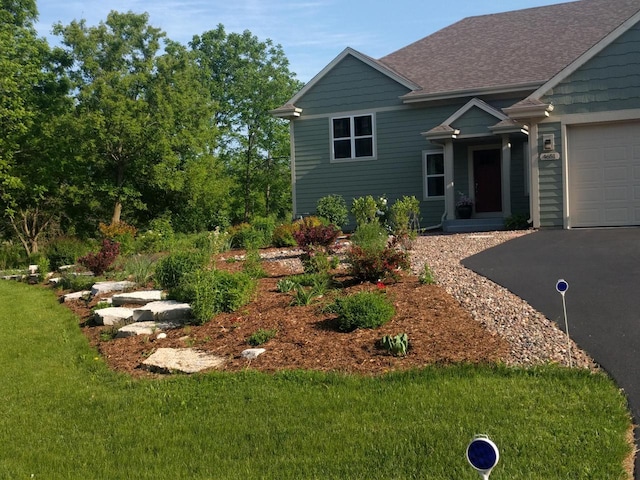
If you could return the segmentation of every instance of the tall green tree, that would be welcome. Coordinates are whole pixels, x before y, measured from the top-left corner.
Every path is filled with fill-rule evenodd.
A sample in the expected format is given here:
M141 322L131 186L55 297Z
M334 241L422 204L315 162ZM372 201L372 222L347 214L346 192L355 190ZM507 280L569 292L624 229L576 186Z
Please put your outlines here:
M3 213L10 213L14 205L13 191L22 187L22 183L13 170L15 155L21 150L20 139L31 127L36 112L34 100L35 88L41 79L43 56L47 48L46 42L37 38L34 26L37 15L35 0L3 0L0 4L0 152L0 197L3 202Z
M95 27L87 27L84 20L73 22L67 26L57 24L53 31L62 37L62 42L72 63L67 73L73 82L76 104L73 116L70 121L79 137L79 158L83 159L91 188L98 199L112 205L111 223L119 223L124 208L133 218L151 204L162 203L166 190L180 190L184 184L180 174L187 162L202 155L210 155L211 145L215 140L215 131L208 120L214 108L207 91L200 84L192 54L175 42L166 42L165 52L160 51L165 32L148 25L148 14L122 13L112 11L104 22Z
M0 138L0 191L5 222L13 236L18 238L28 254L37 253L42 235L58 224L72 176L66 169L68 165L64 160L65 142L58 128L58 118L72 106L67 96L69 85L56 69L56 53L51 51L46 41L37 37L33 24L37 17L35 3L28 0L2 1L0 12L0 49L2 56L0 63L0 129L4 133Z
M214 119L221 134L219 152L236 183L234 198L240 203L236 215L245 221L255 214L283 214L290 206L288 128L282 120L274 118L269 112L281 105L302 86L289 69L289 63L280 44L275 46L271 40L261 41L249 32L226 34L224 26L220 25L215 29L194 37L190 45L198 55L198 61L212 97L219 104Z

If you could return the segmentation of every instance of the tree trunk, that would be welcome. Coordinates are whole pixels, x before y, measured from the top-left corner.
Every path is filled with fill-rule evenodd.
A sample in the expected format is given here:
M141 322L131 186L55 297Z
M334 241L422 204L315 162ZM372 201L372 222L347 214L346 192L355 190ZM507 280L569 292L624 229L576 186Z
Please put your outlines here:
M120 200L116 200L114 207L111 223L113 225L120 223L121 214L122 208L122 204Z

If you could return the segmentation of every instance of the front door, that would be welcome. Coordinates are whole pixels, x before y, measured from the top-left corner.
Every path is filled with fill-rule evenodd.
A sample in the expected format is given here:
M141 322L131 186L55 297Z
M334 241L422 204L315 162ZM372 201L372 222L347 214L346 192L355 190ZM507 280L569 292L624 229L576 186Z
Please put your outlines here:
M475 209L476 213L502 212L501 165L501 149L483 149L473 151L473 169L475 205Z

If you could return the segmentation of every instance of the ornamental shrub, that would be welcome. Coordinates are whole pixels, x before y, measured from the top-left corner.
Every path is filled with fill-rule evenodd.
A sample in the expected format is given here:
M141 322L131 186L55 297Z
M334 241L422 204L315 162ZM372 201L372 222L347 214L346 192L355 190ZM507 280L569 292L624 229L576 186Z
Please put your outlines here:
M263 344L275 337L277 333L277 329L259 329L250 336L247 341L248 344L255 347Z
M318 201L316 210L318 215L326 219L332 224L340 228L344 226L348 221L348 210L345 199L341 195L333 194L320 198Z
M78 259L78 262L97 276L100 276L110 267L117 257L120 251L120 244L107 238L102 241L102 246L99 252L95 253L91 252L84 256Z
M391 207L391 215L392 230L393 234L399 237L404 237L415 238L419 229L420 203L418 199L414 196L406 196L396 201Z
M291 223L279 224L274 230L272 237L272 244L276 247L294 247L298 245L293 235L294 227Z
M357 245L353 245L346 254L347 261L350 265L349 269L349 273L361 281L369 281L374 282L389 279L394 280L398 280L398 271L401 269L408 269L410 265L408 255L405 251L399 251L391 247L387 247L382 250L369 249L365 249Z
M134 241L137 230L134 226L126 224L125 222L117 222L119 223L107 225L103 223L99 223L99 230L103 238L119 243L119 252L126 255L134 252Z
M215 315L222 312L232 312L249 302L258 283L243 272L233 273L220 270L196 270L182 278L179 286L169 291L170 297L179 301L190 303L192 314L197 323L204 324Z
M155 271L154 278L161 288L169 290L178 286L186 275L204 267L205 259L200 253L192 252L176 252L158 261L155 267Z
M351 211L355 218L357 226L368 223L378 222L378 217L377 212L379 211L377 201L370 195L367 196L353 199Z
M382 225L377 222L360 224L350 238L352 245L356 245L365 250L381 251L388 246L388 242L389 236L387 230Z
M79 258L87 254L91 249L90 244L76 237L67 236L63 236L51 240L45 247L45 251L50 263L50 268L55 271L61 266L75 264Z
M336 299L332 309L338 316L338 328L342 331L349 332L359 328L376 328L383 325L392 319L395 314L395 308L392 302L382 293L362 291L346 297Z
M311 225L305 219L298 225L297 229L293 232L293 236L300 247L306 250L316 247L324 247L329 249L335 242L341 231L334 225Z

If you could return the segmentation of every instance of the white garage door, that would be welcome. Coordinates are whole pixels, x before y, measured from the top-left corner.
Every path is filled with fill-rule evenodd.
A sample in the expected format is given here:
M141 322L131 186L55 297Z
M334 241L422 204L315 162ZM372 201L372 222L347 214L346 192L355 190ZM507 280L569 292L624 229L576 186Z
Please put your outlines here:
M640 121L571 127L567 128L569 157L568 161L569 177L569 226L576 227L621 226L640 225Z

